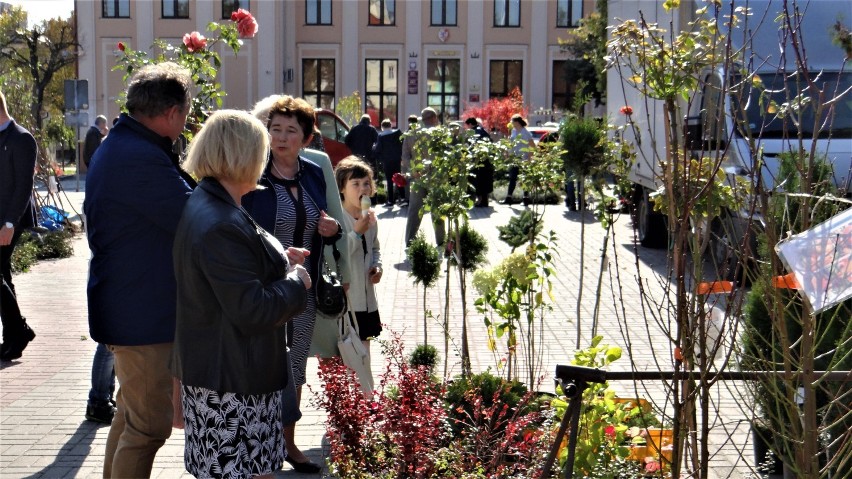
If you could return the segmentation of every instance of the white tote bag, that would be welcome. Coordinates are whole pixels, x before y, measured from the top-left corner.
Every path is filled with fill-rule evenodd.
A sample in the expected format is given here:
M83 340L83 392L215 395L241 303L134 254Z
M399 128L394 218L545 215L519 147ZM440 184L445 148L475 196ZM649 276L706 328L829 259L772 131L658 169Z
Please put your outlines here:
M338 337L338 346L343 363L355 372L362 391L367 399L371 401L373 394L374 382L371 369L369 352L363 344L360 338L357 322L354 317L351 311L347 311L339 320Z

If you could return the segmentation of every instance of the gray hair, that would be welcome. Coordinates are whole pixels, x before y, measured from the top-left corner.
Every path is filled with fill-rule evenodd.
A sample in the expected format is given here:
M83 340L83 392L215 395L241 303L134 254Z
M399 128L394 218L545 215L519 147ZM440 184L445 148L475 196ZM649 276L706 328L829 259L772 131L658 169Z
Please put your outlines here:
M177 105L183 107L184 111L188 111L191 100L191 92L192 83L190 71L172 62L147 65L136 72L130 81L127 91L127 99L126 106L131 115L140 115L148 117L155 117L164 113L170 108Z

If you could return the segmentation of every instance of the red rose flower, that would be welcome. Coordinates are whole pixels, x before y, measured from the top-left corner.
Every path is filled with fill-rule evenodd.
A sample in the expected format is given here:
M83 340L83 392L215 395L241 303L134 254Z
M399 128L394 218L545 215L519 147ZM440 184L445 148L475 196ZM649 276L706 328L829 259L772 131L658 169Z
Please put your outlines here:
M616 437L616 430L614 426L610 425L605 428L605 434L608 438L613 439Z
M206 38L197 31L192 31L194 32L185 34L183 38L183 42L185 46L189 52L193 52L202 50L206 47L207 43Z
M407 185L407 181L405 177L405 176L400 173L395 173L392 177L392 181L394 185L400 188L402 188L406 186Z
M253 38L256 34L258 30L258 25L255 19L251 14L251 13L243 9L239 9L231 14L231 20L237 23L237 28L240 38Z
M124 43L122 42L118 42L118 49L123 52L125 51L126 47Z
M633 110L632 107L626 105L620 108L620 113L625 115L628 116L632 115L633 114Z

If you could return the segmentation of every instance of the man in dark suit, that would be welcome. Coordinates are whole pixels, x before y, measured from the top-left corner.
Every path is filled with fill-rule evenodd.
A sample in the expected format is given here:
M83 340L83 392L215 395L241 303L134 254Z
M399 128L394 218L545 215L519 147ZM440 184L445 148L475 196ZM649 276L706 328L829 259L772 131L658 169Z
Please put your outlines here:
M375 128L370 124L371 120L369 115L365 114L361 117L359 124L351 128L345 138L345 143L356 156L358 156L376 170L372 157L372 149L378 137L378 133Z
M0 90L0 273L2 273L2 289L0 289L0 315L3 327L3 342L0 346L0 360L9 361L20 358L28 343L34 339L35 333L27 324L20 312L11 273L11 256L23 231L34 226L34 218L35 212L32 195L34 180L34 173L37 157L37 146L33 135L14 121L8 114L5 97Z
M381 123L382 131L379 135L373 150L374 156L381 165L383 169L387 186L387 199L384 206L389 207L393 207L395 200L395 186L392 180L393 174L401 172L402 139L402 133L400 129L393 128L390 120L386 119Z
M89 167L91 159L97 149L100 145L108 130L106 124L106 117L100 114L96 119L94 125L92 125L85 136L84 151L84 162L87 168Z

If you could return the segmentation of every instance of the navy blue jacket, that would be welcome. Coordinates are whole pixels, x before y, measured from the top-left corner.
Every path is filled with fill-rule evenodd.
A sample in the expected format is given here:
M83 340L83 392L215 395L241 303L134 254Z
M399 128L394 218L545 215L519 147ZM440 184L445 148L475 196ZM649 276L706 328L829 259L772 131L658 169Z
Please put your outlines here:
M278 214L277 209L278 204L274 186L269 178L272 162L271 157L259 182L261 187L244 196L242 200L243 207L252 217L255 221L269 233L274 235L275 223ZM321 167L312 161L300 156L298 160L300 164L300 172L299 181L303 190L321 211L327 211L326 185ZM310 249L311 254L308 258L310 263L309 271L312 281L316 282L319 272L320 261L322 257L323 238L316 231L312 238ZM340 237L328 238L332 243Z
M192 189L187 179L191 180L178 166L178 157L173 153L170 139L158 135L127 115L123 115L93 156L87 176L84 208L89 246L92 253L87 291L88 299L90 335L96 342L112 345L136 346L172 342L175 334L176 302L176 284L172 258L172 249L177 226Z
M35 213L32 196L34 180L34 170L37 158L37 144L32 134L11 119L9 125L0 134L0 225L8 222L13 224L16 230L34 226L34 219Z

